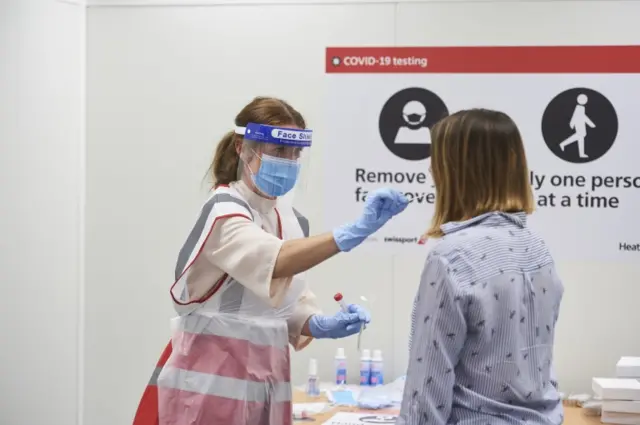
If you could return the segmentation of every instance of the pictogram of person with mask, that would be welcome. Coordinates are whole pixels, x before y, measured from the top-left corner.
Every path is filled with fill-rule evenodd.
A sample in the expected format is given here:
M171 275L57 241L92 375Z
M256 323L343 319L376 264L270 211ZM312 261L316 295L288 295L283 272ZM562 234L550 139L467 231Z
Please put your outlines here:
M426 107L420 102L415 100L407 103L404 107L402 113L405 125L400 127L396 136L395 141L396 144L426 144L430 143L430 129L424 125L428 113Z
M404 160L415 161L425 160L431 156L431 145L430 128L437 122L448 115L448 110L446 104L436 93L421 87L410 87L398 91L389 98L382 107L379 118L379 129L381 139L388 150L395 156Z

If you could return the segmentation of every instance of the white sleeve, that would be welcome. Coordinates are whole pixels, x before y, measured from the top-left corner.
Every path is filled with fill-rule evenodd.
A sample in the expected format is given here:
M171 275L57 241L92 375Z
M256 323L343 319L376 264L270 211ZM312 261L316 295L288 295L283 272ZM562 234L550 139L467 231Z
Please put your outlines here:
M221 219L215 224L211 234L205 244L202 254L215 266L260 297L271 301L274 305L278 304L292 278L272 279L275 264L284 241L266 232L246 217L237 216Z
M254 222L245 217L238 216L221 219L215 224L211 234L205 243L204 249L202 253L215 267L226 273L252 292L276 306L281 302L292 280L292 277L272 279L273 272L279 253L284 241L256 226ZM301 335L302 328L310 316L322 313L315 303L316 297L307 286L296 303L294 311L287 321L289 332L289 340L294 349L301 350L309 344L313 338Z

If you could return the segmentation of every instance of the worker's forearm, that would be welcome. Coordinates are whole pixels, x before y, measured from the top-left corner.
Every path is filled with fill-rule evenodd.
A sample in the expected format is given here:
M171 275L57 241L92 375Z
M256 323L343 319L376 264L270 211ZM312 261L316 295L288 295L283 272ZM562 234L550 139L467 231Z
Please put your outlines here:
M311 333L309 326L309 322L313 316L312 314L305 322L301 331L301 335L308 337L313 337L313 335Z
M273 273L273 278L277 278L290 277L307 270L319 264L340 252L332 233L326 233L321 235L305 238L289 240L284 242L277 258Z

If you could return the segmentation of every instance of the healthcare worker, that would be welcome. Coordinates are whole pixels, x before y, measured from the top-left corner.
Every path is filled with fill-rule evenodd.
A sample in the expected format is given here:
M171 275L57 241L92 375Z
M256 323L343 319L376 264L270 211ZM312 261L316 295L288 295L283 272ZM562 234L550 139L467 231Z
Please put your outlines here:
M272 98L256 98L240 111L235 120L235 127L218 144L211 170L216 185L178 256L174 283L170 291L178 316L172 322L172 339L164 351L138 408L133 425L284 425L292 423L289 344L298 351L308 345L313 338L341 338L357 333L370 319L369 314L358 305L349 305L348 311L329 316L322 315L305 281L305 272L340 252L350 251L379 229L391 218L405 209L409 201L400 193L386 188L369 194L360 218L329 233L309 237L309 223L303 216L279 198L292 190L299 176L301 159L312 144L312 135L300 113L284 101Z

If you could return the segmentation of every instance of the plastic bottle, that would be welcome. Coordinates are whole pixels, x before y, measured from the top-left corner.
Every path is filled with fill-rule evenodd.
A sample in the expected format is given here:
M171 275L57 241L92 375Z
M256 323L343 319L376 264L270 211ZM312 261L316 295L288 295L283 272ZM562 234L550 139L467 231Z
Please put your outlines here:
M347 365L345 353L343 348L338 348L335 356L335 360L336 384L341 385L346 384L347 378Z
M309 366L307 388L307 395L312 397L316 397L320 395L319 387L318 372L317 359L309 359Z
M371 359L370 350L364 349L362 352L360 360L360 386L367 386L370 384L371 372Z
M382 385L384 384L383 373L383 359L381 350L377 349L373 351L373 356L371 360L371 371L370 384L373 386Z

